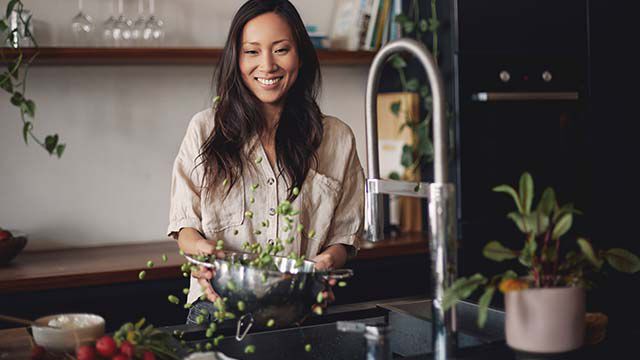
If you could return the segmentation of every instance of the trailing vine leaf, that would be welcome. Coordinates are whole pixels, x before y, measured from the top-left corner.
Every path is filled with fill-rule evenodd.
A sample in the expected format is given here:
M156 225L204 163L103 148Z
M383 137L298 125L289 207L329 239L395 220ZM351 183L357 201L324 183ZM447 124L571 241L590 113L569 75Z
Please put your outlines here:
M608 250L604 253L604 257L611 267L619 271L627 273L635 273L640 271L640 260L638 256L624 249L618 248L613 248Z
M487 318L489 306L491 302L496 289L494 286L486 288L483 294L480 298L478 302L478 311L477 324L481 329L485 325Z
M435 18L431 18L430 20L429 31L432 32L436 32L440 25L440 24L439 20Z
M417 79L415 78L413 78L409 80L406 85L408 91L417 91L419 87L419 83Z
M400 55L396 54L395 54L390 58L392 67L398 70L401 69L405 68L407 65L405 61Z
M12 12L15 6L18 2L20 0L10 0L7 6L6 11L6 16L4 16L8 19L11 15L11 11Z
M15 106L20 106L22 103L24 99L22 94L19 92L14 92L13 96L11 98L10 102Z
M492 190L495 192L502 192L510 195L513 199L516 204L517 207L519 212L523 213L523 208L520 202L520 199L514 188L508 185L501 185L494 187Z
M390 109L395 116L398 116L400 111L401 103L400 101L396 101L391 104Z
M424 98L426 98L428 95L429 97L430 90L428 85L422 85L420 88L419 92L421 97Z
M55 135L50 135L46 136L45 140L45 144L47 151L52 155L58 143L59 138L57 134L53 134Z
M451 287L445 290L443 298L443 309L447 310L456 304L460 300L468 298L480 285L484 285L487 280L484 276L478 273L468 278L462 277L455 280Z
M405 167L410 167L414 162L414 150L412 146L407 144L403 145L401 160L401 165Z
M483 255L487 258L498 262L506 260L514 259L518 257L518 255L516 251L509 249L505 247L497 241L490 241L483 249Z
M28 134L31 130L33 126L33 125L31 122L27 121L23 124L23 137L25 144L28 144Z
M532 177L528 172L524 172L520 177L519 186L519 196L522 206L521 212L525 214L529 214L531 212L531 208L533 200L534 185Z
M572 225L572 221L573 217L572 213L565 213L558 221L555 225L552 234L552 239L556 240L558 239L569 231Z
M58 144L56 147L55 152L59 159L61 157L63 153L66 148L66 144Z
M394 180L401 180L401 178L398 172L394 171L388 175L388 177L389 179Z
M402 24L403 28L403 31L407 34L409 34L413 32L415 28L415 24L414 23L410 21L407 21Z
M21 103L21 110L28 115L33 118L35 115L35 111L36 107L35 103L31 100L26 100Z
M13 86L10 74L7 72L0 74L0 88L1 88L9 93L13 93Z
M4 19L0 19L0 34L8 29L8 26L5 20Z
M426 32L428 29L428 23L426 19L422 19L419 24L419 28L421 32Z
M583 238L577 238L577 242L582 252L585 257L596 269L600 269L602 265L602 261L597 258L591 245L589 241Z

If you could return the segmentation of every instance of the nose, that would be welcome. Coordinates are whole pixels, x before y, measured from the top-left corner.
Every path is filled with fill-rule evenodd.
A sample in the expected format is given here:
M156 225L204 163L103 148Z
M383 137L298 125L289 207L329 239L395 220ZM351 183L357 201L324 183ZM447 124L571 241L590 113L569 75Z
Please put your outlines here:
M277 70L278 69L278 65L275 61L273 54L270 52L264 52L260 63L260 70L266 72L272 72Z

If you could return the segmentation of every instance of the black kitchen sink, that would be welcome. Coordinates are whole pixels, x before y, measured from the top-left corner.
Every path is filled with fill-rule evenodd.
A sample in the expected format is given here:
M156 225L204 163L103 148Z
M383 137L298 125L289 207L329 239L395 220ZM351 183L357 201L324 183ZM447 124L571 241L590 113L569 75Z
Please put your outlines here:
M362 334L338 332L335 321L342 320L361 322L370 325L386 324L391 327L390 340L394 358L414 357L431 353L431 300L405 300L374 305L370 304L368 309L343 307L344 311L330 312L329 316L315 317L306 322L304 326L250 333L241 341L236 341L233 326L222 326L220 331L226 337L219 342L217 350L232 358L245 359L337 359L347 359L360 360L366 358L366 342ZM477 305L463 302L457 306L459 330L459 347L476 347L482 345L501 342L504 338L503 331L504 313L500 311L490 310L486 327L478 330L476 323ZM192 347L198 344L204 349L205 344L212 341L204 336L202 329L184 326L171 328L186 331L185 338ZM255 345L255 354L245 354L246 345ZM311 345L311 351L307 352L305 348L306 343Z

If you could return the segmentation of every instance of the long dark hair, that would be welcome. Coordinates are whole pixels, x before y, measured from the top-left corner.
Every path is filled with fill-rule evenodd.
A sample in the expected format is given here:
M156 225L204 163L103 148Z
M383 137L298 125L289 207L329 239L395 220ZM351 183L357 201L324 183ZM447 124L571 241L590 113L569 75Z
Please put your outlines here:
M249 0L235 13L216 74L218 101L214 106L215 124L213 131L200 149L200 164L204 166L203 181L207 194L211 194L216 185L225 180L229 181L228 191L243 173L243 162L247 161L244 148L248 140L265 130L266 123L261 111L261 102L244 84L239 68L238 60L241 49L242 33L247 22L261 14L273 12L279 15L288 23L293 35L298 56L301 64L297 78L286 95L276 134L277 163L285 176L288 185L289 199L293 199L293 187L300 188L310 169L317 166L316 151L323 137L322 114L316 101L321 85L321 76L317 55L300 16L294 6L288 0Z

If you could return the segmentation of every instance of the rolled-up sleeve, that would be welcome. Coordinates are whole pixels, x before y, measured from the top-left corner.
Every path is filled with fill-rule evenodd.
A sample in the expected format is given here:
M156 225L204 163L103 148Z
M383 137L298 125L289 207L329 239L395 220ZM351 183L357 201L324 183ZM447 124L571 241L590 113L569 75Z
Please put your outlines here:
M352 133L351 135L349 147L350 154L344 170L345 175L342 182L342 187L339 201L334 212L330 229L324 248L337 244L347 245L349 257L354 257L359 249L360 240L362 236L364 224L364 186L365 182L364 173L356 152L355 140Z
M198 119L194 117L191 121L188 127L187 132L181 144L173 166L170 197L170 206L169 223L167 231L168 236L176 238L181 228L190 227L196 229L203 234L202 224L201 203L201 179L202 173L201 166L196 167L197 159L203 139Z

